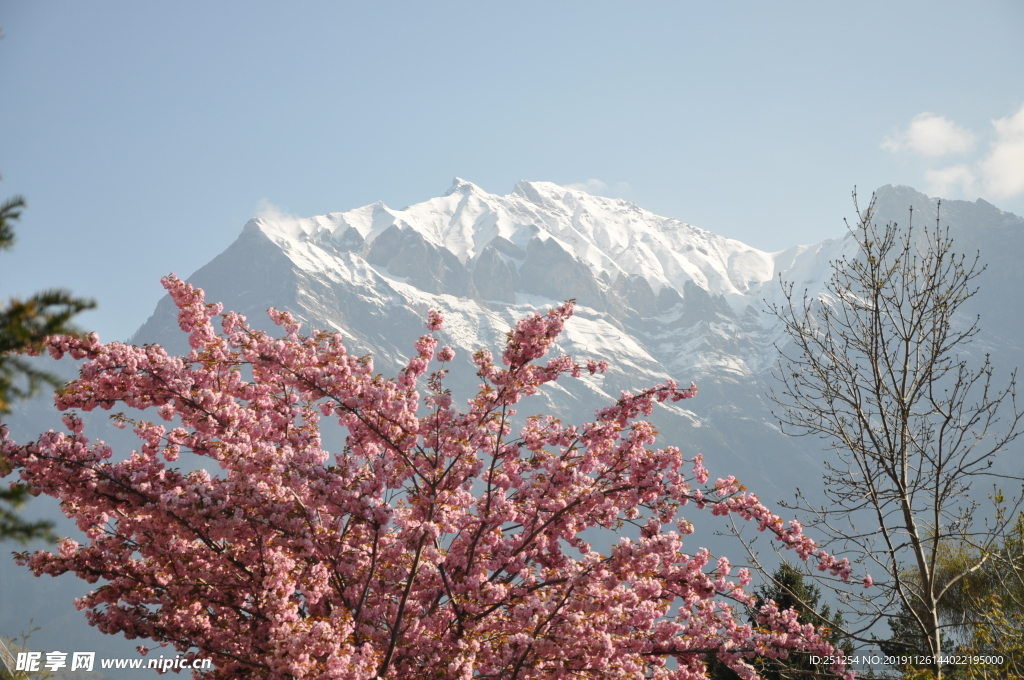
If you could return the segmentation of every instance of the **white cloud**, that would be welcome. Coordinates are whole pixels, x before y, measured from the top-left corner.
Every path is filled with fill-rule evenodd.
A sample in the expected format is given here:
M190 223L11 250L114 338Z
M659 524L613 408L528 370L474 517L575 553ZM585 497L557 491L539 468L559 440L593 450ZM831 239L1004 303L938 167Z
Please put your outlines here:
M581 183L574 183L563 185L567 188L586 192L595 195L601 195L608 189L608 184L598 179L589 179Z
M951 154L970 153L974 148L977 137L969 130L959 126L949 119L926 112L914 116L907 130L892 137L887 137L882 144L882 148L895 152L907 150L924 156L935 157Z
M1024 104L1016 113L1006 117L992 121L996 134L996 140L992 143L989 153L977 164L981 175L985 193L995 199L1005 199L1024 193Z
M275 205L265 198L261 198L257 203L255 209L256 217L272 222L286 221L296 219L296 216L291 214Z
M953 165L943 168L932 168L925 171L929 194L953 198L982 196L992 200L1004 200L1024 194L1024 104L1015 113L992 121L994 135L984 156L972 162ZM945 118L926 112L915 116L906 131L884 140L881 147L894 152L910 151L922 156L934 158L953 153L968 153L975 148L976 134Z
M961 164L942 169L926 171L926 179L928 183L928 193L933 196L950 197L966 194L976 195L976 176L974 170L967 165Z

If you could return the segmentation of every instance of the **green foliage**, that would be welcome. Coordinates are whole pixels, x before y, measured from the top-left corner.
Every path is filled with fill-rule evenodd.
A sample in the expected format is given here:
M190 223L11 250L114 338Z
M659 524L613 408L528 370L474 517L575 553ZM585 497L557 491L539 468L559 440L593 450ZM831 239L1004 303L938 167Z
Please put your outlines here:
M30 620L28 632L23 631L18 640L11 638L0 638L0 680L50 680L54 675L45 669L35 672L17 671L15 659L17 653L24 651L30 651L28 644L29 639L33 633L39 631L40 627L34 625L34 621Z
M1024 679L1024 516L1020 516L1010 533L988 555L961 544L942 543L936 562L936 582L949 587L941 601L939 610L945 638L950 641L948 655L973 658L971 663L943 666L943 677L953 680ZM890 621L891 637L879 643L884 653L894 655L926 655L928 647L914 621L915 613L904 607L899 616ZM905 680L929 680L934 676L928 668L909 666L899 667ZM951 583L956 574L964 573L964 566L980 563L980 567ZM991 657L1002 657L1002 663L987 663Z
M50 540L54 538L51 531L52 523L48 521L26 522L17 515L17 509L28 499L29 489L23 485L18 485L12 488L0 490L0 540L13 540L24 543L37 538L42 538ZM4 461L0 458L0 466L4 465Z
M757 589L757 607L762 606L768 600L773 600L781 611L792 608L798 612L798 619L801 624L809 623L828 632L826 636L831 645L846 655L853 655L853 645L842 633L844 623L841 611L833 613L829 604L821 604L821 592L819 587L805 581L804 574L793 564L783 561L772 575L772 582ZM828 671L828 665L813 665L807 655L792 654L786 659L757 658L753 663L760 676L766 680L782 680L790 678L833 677ZM711 680L738 680L739 676L716 659L709 659L707 666ZM752 614L750 623L755 623Z
M6 306L0 307L0 416L9 413L13 400L30 398L45 384L56 386L60 383L54 376L37 369L16 355L27 352L39 352L46 336L76 331L70 325L71 318L77 313L95 306L92 301L72 297L69 292L61 290L49 290L37 294L26 300L11 299ZM18 485L13 488L0 490L0 541L10 539L25 542L35 538L52 538L50 522L27 523L21 520L15 511L27 498L29 491L24 485ZM11 248L14 241L13 222L19 218L26 201L20 196L15 196L0 204L0 251ZM0 458L0 472L4 471L5 461Z
M12 400L31 397L45 384L58 385L57 378L37 369L15 355L24 352L40 351L44 338L50 335L76 332L69 324L75 313L95 307L92 301L72 297L69 292L61 290L49 290L37 294L26 300L13 299L0 309L0 415L9 413ZM0 251L11 248L14 240L13 221L18 219L25 202L22 197L16 196L0 204Z

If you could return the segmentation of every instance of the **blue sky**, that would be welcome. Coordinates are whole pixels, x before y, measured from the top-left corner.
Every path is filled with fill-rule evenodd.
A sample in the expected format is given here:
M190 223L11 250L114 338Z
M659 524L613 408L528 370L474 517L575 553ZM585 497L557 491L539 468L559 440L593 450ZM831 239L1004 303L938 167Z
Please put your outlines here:
M380 200L397 208L441 194L458 175L494 193L507 193L520 178L584 185L769 251L839 235L854 184L865 194L884 183L907 184L936 196L985 200L1024 215L1024 2L707 3L499 2L372 3L138 2L52 3L0 1L0 198L23 193L30 205L18 227L17 249L0 255L0 298L60 285L97 300L100 308L81 319L105 339L125 339L149 315L162 292L157 279L168 272L189 275L229 245L262 205L305 216L348 209Z

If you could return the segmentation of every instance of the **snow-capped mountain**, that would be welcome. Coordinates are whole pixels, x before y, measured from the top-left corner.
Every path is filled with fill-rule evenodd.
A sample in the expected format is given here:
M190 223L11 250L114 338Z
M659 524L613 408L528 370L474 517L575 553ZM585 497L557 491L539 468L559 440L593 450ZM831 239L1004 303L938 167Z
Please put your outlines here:
M453 367L450 382L457 395L468 395L477 383L467 358L480 346L498 348L509 326L524 314L575 298L579 308L559 347L572 355L606 358L614 367L604 378L562 383L547 392L548 407L579 422L626 389L637 389L672 377L684 383L695 379L704 391L693 410L675 409L658 423L663 432L704 448L725 467L751 463L744 440L779 440L776 456L794 455L810 465L806 452L794 454L792 444L780 439L767 413L762 378L775 361L775 326L763 312L765 298L774 299L779 293L778 277L817 283L827 274L827 263L853 244L841 239L770 254L677 220L658 216L624 200L604 198L545 182L519 182L508 196L490 194L458 178L444 195L397 211L381 203L313 218L256 218L247 223L235 244L189 278L212 300L247 315L252 323L265 326L267 306L291 310L306 327L340 330L359 351L373 353L378 369L387 375L403 364L430 308L441 308L448 318L445 341L457 349L465 364ZM170 300L165 298L132 340L137 343L156 342L176 351L187 351ZM775 456L760 457L767 475Z
M546 393L547 407L575 421L585 420L625 389L636 389L672 377L684 383L694 379L703 390L698 399L660 413L657 423L665 439L703 453L716 470L758 479L760 492L771 499L789 495L795 482L805 486L820 478L820 441L785 438L778 432L767 395L777 360L778 324L765 309L781 300L780 279L815 294L830 274L829 261L856 254L856 242L846 237L769 253L671 218L656 215L628 201L600 197L546 182L519 182L507 196L493 195L458 177L445 195L396 210L380 203L312 218L261 217L248 221L235 243L188 279L207 292L207 298L248 316L252 324L267 326L266 307L291 310L307 329L338 329L358 351L373 353L379 371L391 375L405 360L430 308L444 309L448 320L444 341L455 347L464 363L453 367L450 381L457 395L468 395L477 383L467 358L479 347L499 348L508 327L523 314L575 298L580 306L560 343L562 352L610 360L614 368L604 378L561 382ZM1007 249L984 236L991 232L1023 253L1024 221L983 202L944 203L944 219L970 250L981 248L985 257L1005 258ZM916 220L935 219L936 201L905 187L885 187L878 192L877 220L904 222L913 204ZM160 343L175 351L187 351L170 300L165 298L132 341ZM988 348L1017 346L1014 326L996 322L1002 333L986 335Z
M387 359L398 360L410 345L394 343L395 307L408 308L419 319L427 306L440 305L460 321L452 324L455 343L470 349L504 333L509 320L525 311L575 298L587 323L570 332L570 345L625 354L637 362L659 364L658 374L681 372L697 375L726 370L738 376L762 373L770 359L764 349L763 299L778 296L778 276L818 282L826 274L827 262L851 244L839 240L768 253L676 220L657 216L627 201L594 196L546 182L521 182L506 196L493 195L458 177L445 195L397 211L379 203L348 211L305 219L259 218L249 221L236 243L191 278L214 298L259 316L270 303L290 309L309 325L337 328ZM135 338L140 341L167 341L167 300ZM418 332L418 324L397 337Z

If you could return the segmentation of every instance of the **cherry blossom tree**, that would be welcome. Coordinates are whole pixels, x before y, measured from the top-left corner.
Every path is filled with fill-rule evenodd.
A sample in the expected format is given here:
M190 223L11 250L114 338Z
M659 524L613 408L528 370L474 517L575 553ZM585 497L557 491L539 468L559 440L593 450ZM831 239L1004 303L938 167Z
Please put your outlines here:
M785 523L730 477L711 482L700 455L686 461L677 447L655 448L655 429L645 420L658 402L685 400L697 392L670 381L621 398L579 427L540 414L511 425L518 403L554 380L605 371L604 361L575 362L567 355L543 360L574 310L572 303L522 319L509 333L499 366L485 349L473 356L482 385L464 411L457 410L443 380L455 352L428 333L415 342L415 354L394 380L375 375L371 358L349 355L339 334L322 332L304 338L290 314L269 310L284 332L280 339L247 326L244 318L205 301L202 292L171 276L165 280L193 349L187 357L170 356L158 346L139 347L64 335L47 340L50 354L84 360L80 377L55 398L68 432L47 432L33 443L17 444L2 432L1 452L35 492L55 496L89 540L61 540L58 551L18 555L37 575L73 573L99 586L76 603L104 633L143 638L193 657L212 657L215 667L197 678L685 679L706 677L705 661L713 655L744 678L758 677L746 659L834 653L823 633L767 600L749 624L749 573L702 549L684 553L682 538L694 529L681 513L685 506L749 520L825 572L849 579L851 566L818 548L796 521ZM110 446L86 438L80 412L119 407L155 411L157 423L114 415L141 439L140 449L116 458ZM582 538L586 529L620 529L630 523L640 528L603 554ZM334 418L348 433L343 451L328 452L321 445L319 419ZM182 470L183 451L207 459L210 469ZM427 327L438 332L445 320L431 311ZM839 662L830 670L847 679L853 675Z

